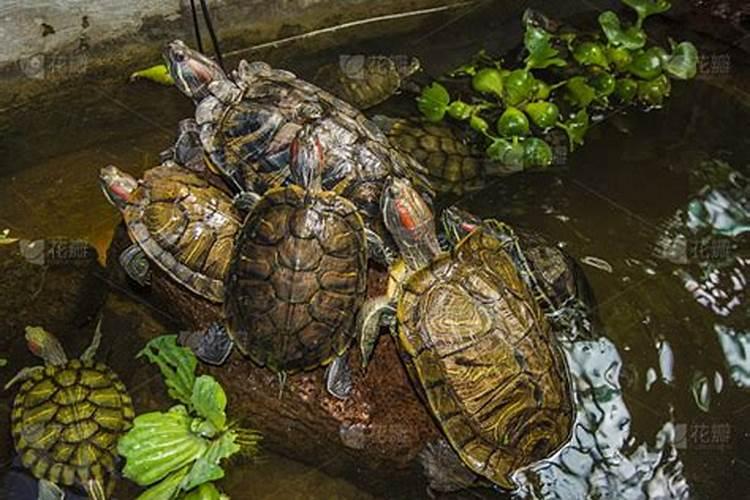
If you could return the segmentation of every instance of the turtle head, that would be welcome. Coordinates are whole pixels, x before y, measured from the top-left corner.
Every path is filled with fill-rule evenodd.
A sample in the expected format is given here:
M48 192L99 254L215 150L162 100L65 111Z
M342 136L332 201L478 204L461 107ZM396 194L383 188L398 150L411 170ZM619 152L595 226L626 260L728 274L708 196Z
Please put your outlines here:
M418 269L428 264L434 257L440 253L432 210L422 196L412 186L408 180L393 177L385 186L381 200L381 209L386 227L393 237L397 244L400 252L408 266L412 269Z
M182 40L176 40L168 44L164 52L164 58L177 88L184 94L192 99L197 103L209 95L208 85L214 81L229 79L217 63L199 52L189 48Z
M41 327L35 327L27 326L25 329L25 336L29 350L35 355L43 359L47 364L60 365L67 363L67 357L59 341L50 333L45 330Z
M455 206L451 206L443 211L441 218L441 223L445 232L447 239L451 245L454 245L477 228L482 225L482 220L478 217L465 210L459 208Z
M115 166L110 165L100 170L100 186L106 198L116 207L121 210L128 204L133 191L137 188L138 184L137 180L128 174L121 171Z

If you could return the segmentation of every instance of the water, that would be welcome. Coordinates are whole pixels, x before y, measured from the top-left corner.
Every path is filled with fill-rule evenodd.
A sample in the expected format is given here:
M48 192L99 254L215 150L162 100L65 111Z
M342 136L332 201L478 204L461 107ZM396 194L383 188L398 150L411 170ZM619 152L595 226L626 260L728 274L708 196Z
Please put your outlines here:
M677 497L689 489L692 498L715 498L728 491L734 497L748 491L750 472L748 400L750 331L744 282L730 279L736 265L721 269L740 301L729 316L720 313L696 295L720 260L748 258L747 234L733 237L732 254L703 254L682 265L655 257L653 249L670 221L696 197L709 179L694 175L718 158L743 175L750 176L750 104L748 55L733 53L729 73L704 75L696 82L675 84L673 97L663 110L647 114L633 113L593 128L584 146L554 172L524 174L505 179L457 202L474 213L537 229L582 261L594 288L607 338L589 342L566 343L565 348L576 383L579 412L574 441L557 455L518 476L524 485L521 495L572 498L588 493L594 498ZM89 240L103 256L119 217L98 191L97 170L110 162L137 176L156 163L159 151L171 143L177 121L190 114L191 105L173 89L114 81L89 81L63 103L53 94L32 109L7 110L2 118L0 201L0 228L20 237L64 236ZM375 42L353 32L323 37L309 45L264 50L258 56L309 77L320 63L334 61L340 54L379 53L421 56L428 73L440 74L483 46L495 49L510 48L520 32L516 21L501 22L500 7L491 2L482 7L367 28ZM236 498L278 498L368 498L368 494L350 483L327 476L318 470L268 453L260 464L235 464L223 486ZM119 340L107 347L108 361L118 371L125 369L146 336L169 328L169 321L116 293L108 299L105 322L128 322L141 337ZM139 367L132 376L134 397L140 409L163 407L163 396L150 367ZM0 356L14 355L1 371L3 383L16 369L36 362L17 345L22 341L16 332L3 332ZM683 31L675 37L694 39L701 48L723 55L727 48ZM412 108L407 98L397 98L377 111L399 113ZM565 13L591 9L590 5L570 2ZM4 422L10 400L7 392L0 401ZM72 354L83 345L67 346ZM688 233L688 244L700 239Z

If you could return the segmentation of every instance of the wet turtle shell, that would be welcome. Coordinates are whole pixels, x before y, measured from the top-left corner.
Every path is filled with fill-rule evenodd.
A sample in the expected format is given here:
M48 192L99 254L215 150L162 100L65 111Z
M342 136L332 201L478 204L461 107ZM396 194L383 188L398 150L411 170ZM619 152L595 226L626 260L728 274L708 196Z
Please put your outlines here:
M59 485L84 487L91 480L99 482L110 495L114 487L113 474L117 457L116 448L119 436L130 428L134 415L132 401L124 385L115 373L104 364L89 360L73 359L62 365L46 364L43 370L36 371L22 384L13 404L11 415L11 429L15 446L23 464L37 479L44 479Z
M552 454L568 440L574 418L569 379L563 356L552 341L548 322L500 241L479 228L461 241L452 253L437 257L430 265L411 275L403 285L397 309L400 343L410 358L431 410L452 445L469 468L505 488L515 488L511 476L518 469Z
M398 92L401 88L404 80L419 70L420 64L418 59L405 56L401 57L392 57L380 55L353 55L340 57L337 64L326 64L317 71L314 81L326 90L359 109L366 109L380 104Z
M347 349L354 335L353 323L356 313L365 297L367 249L363 222L355 206L348 200L331 192L310 194L297 185L269 190L249 215L239 235L226 286L227 298L225 305L228 330L239 349L256 362L278 372L290 372L317 367L328 363Z
M175 279L192 291L212 301L221 302L224 298L224 280L229 266L235 236L240 226L240 217L227 194L210 184L203 178L177 165L168 163L148 170L140 184L130 197L123 211L123 217L131 237L151 260Z

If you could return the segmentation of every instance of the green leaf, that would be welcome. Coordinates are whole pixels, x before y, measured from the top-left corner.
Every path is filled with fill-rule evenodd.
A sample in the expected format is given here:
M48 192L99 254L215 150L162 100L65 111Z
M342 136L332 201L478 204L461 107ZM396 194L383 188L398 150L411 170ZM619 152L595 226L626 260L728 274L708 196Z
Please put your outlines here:
M551 165L553 160L553 153L551 148L547 142L539 138L533 137L524 140L523 146L524 148L524 162L526 167L545 167Z
M192 406L198 414L210 422L216 430L220 432L226 429L226 417L225 410L227 402L226 394L220 384L211 375L202 375L196 379L193 389L193 393L191 399Z
M141 485L149 485L159 480L189 464L205 453L209 446L208 441L197 436L191 432L192 419L183 406L176 406L166 413L156 412L147 413L136 417L130 430L118 441L118 451L127 461L123 471L124 476Z
M597 94L597 97L606 97L610 95L615 91L616 83L614 76L606 72L602 72L590 78L588 82L592 88L594 88Z
M7 365L7 359L3 358L0 358L0 367L3 367Z
M448 107L447 111L448 115L455 119L460 120L465 120L469 118L474 111L474 107L460 100L456 100L451 103Z
M448 105L450 102L450 96L446 88L438 82L435 82L423 89L421 94L417 100L418 110L426 117L428 121L434 122L438 122L442 120L447 110Z
M155 338L148 342L144 348L138 355L138 357L145 355L153 363L158 365L168 389L168 394L173 398L185 404L190 404L195 378L195 371L197 364L197 360L193 353L188 349L177 345L177 336L169 335Z
M693 44L687 41L683 41L674 47L671 54L664 65L664 70L675 78L684 80L691 79L696 76L699 56L697 50Z
M614 46L632 50L641 49L646 43L647 38L644 31L634 26L626 28L622 25L617 14L611 11L606 11L599 15L598 21L601 27L610 44Z
M180 486L189 471L189 467L186 466L170 474L165 480L160 482L139 495L136 500L170 500L176 498L180 490Z
M513 107L508 107L499 118L496 125L496 129L501 135L506 137L521 136L527 135L529 132L529 122L525 114L517 108Z
M632 74L644 80L648 80L658 77L662 72L662 61L666 54L664 50L659 47L652 47L647 50L636 53L631 63L628 67L628 71Z
M523 169L524 161L524 149L522 144L517 141L510 141L501 138L497 138L493 142L486 150L486 153L489 158L504 165L514 167L518 169Z
M224 477L224 470L218 465L208 460L204 457L200 457L195 462L184 482L181 489L188 491L202 484L218 480Z
M638 83L634 80L630 78L623 78L616 81L615 91L615 95L621 103L628 104L636 97L638 90Z
M559 51L552 46L551 41L552 35L540 27L527 23L524 39L524 44L528 54L525 60L527 69L535 68L540 69L546 68L550 66L566 66L567 62L563 59L559 57Z
M536 80L529 71L521 69L517 69L506 75L504 82L504 100L507 105L512 106L516 106L529 99L533 96L536 89Z
M566 133L568 137L571 151L576 149L576 147L583 144L585 135L587 132L590 124L588 112L584 109L581 109L571 120L559 125Z
M576 45L573 52L573 56L578 63L584 66L598 66L603 68L607 68L609 64L605 52L604 47L598 43L587 41Z
M478 71L472 78L472 86L477 92L491 94L501 97L503 89L503 72L494 68L486 68Z
M663 74L656 78L646 81L638 82L638 98L640 102L648 106L661 106L664 100L669 94L671 90L671 85L669 79Z
M636 11L638 18L636 25L639 29L643 22L647 17L667 11L671 8L670 2L666 0L621 0L627 5Z
M485 134L489 129L489 125L486 120L485 120L477 114L473 114L470 118L469 123L470 127L478 132Z
M607 47L607 55L608 59L614 67L617 72L625 72L632 61L632 56L630 51L621 47Z
M566 86L567 96L573 104L581 108L586 108L596 98L596 92L587 82L585 77L581 76L576 76L567 81Z
M174 85L174 81L166 65L160 64L132 73L129 77L130 81L141 80L148 80L162 85L169 86Z
M554 103L547 101L540 101L526 104L525 111L537 127L544 129L554 126L557 122L559 117L559 108Z
M199 486L186 494L183 498L183 500L221 500L223 496L213 483L204 483Z

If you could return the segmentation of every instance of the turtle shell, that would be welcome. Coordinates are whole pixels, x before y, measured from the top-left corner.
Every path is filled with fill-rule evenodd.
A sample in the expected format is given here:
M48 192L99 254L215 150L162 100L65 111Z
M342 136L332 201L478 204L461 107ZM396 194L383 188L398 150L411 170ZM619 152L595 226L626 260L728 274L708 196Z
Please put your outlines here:
M14 401L11 416L11 427L14 443L23 464L37 479L45 479L59 485L84 487L89 480L100 481L106 491L111 492L114 486L112 478L117 456L116 448L119 437L130 428L134 415L132 401L124 385L113 371L101 363L74 359L63 365L46 365L43 370L39 370L23 383Z
M249 215L239 235L226 286L227 296L225 307L229 332L239 349L256 362L278 372L290 372L317 367L328 362L345 351L353 337L355 316L365 296L367 251L363 222L356 208L350 201L331 192L310 195L297 185L269 190Z
M386 129L386 134L391 144L403 153L412 157L427 169L426 175L433 190L439 193L459 195L479 190L486 186L486 164L488 160L479 152L463 142L453 129L445 124L432 124L406 119L391 119Z
M500 241L479 228L462 240L453 252L436 258L430 265L414 274L405 282L397 309L400 343L410 358L431 410L452 445L469 468L504 488L515 488L511 476L518 469L552 454L568 440L574 418L569 379L563 356L551 339L549 324Z
M240 217L227 194L193 173L173 164L165 164L146 171L142 182L132 195L123 213L123 217L131 237L142 249L149 258L175 279L192 291L212 301L222 302L224 297L224 279L229 266L235 236L240 226Z
M383 102L393 95L400 89L403 77L408 76L418 68L418 64L412 63L406 72L402 71L404 61L397 61L390 57L384 56L374 56L356 55L342 58L335 64L327 64L321 67L317 72L314 80L331 93L360 109L367 109Z

